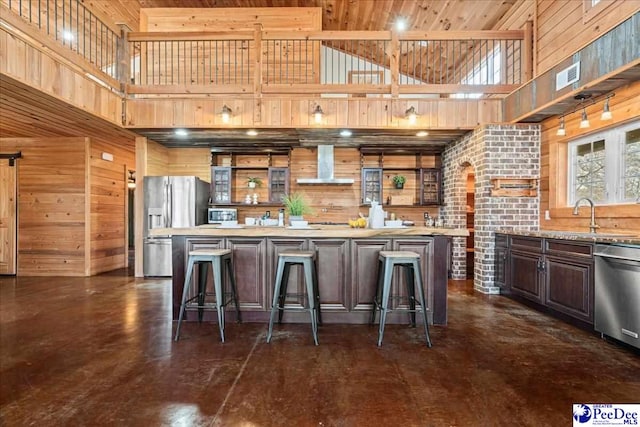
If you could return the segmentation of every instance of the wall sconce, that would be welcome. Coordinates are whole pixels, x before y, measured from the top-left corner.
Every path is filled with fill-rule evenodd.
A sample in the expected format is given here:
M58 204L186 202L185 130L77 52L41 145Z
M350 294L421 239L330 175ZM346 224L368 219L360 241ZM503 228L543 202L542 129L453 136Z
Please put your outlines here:
M221 115L223 123L229 123L232 114L232 110L225 104L222 109Z
M128 170L127 187L130 189L134 189L136 188L136 184L135 171L133 170Z
M324 113L320 105L316 105L316 106L313 112L314 118L316 124L321 124L322 122L323 117Z
M563 115L560 119L560 124L558 129L556 133L557 136L564 136L566 135L565 124L564 116Z
M603 111L601 115L601 120L605 121L613 119L612 118L612 114L610 110L609 103L610 98L614 95L608 95L606 99L604 104Z
M414 107L412 105L410 108L405 111L405 118L410 122L408 123L412 125L416 123L417 119L417 114Z

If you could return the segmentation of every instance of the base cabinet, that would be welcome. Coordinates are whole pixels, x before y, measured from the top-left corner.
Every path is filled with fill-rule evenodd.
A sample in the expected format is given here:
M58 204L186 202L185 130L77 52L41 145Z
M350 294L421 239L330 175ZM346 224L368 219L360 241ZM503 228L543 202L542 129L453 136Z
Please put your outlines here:
M394 250L412 251L421 255L421 267L427 299L427 317L430 323L445 325L447 321L447 256L451 238L444 236L434 236L366 238L276 237L237 237L229 236L222 238L191 236L172 236L173 266L173 318L177 319L184 283L188 254L189 250L209 248L231 249L240 305L244 322L268 322L273 297L273 292L279 253L292 250L312 250L316 256L323 323L368 323L377 281L379 251ZM303 296L306 287L301 266L291 266L286 303L290 308L302 308L306 302ZM284 314L283 322L308 322L309 313L305 311L289 311ZM407 322L408 316L399 309L388 318L389 323ZM404 277L397 275L394 285L400 295L406 295ZM208 310L204 315L204 320L215 320L216 314ZM199 274L198 279L208 278L206 283L211 283L210 275ZM226 308L231 316L234 308L230 306Z
M496 239L496 266L500 266L500 259L506 259L504 271L496 267L496 283L501 283L507 294L532 301L541 307L590 325L593 323L594 289L594 272L593 243L566 240L516 236L509 236L508 245L499 245Z

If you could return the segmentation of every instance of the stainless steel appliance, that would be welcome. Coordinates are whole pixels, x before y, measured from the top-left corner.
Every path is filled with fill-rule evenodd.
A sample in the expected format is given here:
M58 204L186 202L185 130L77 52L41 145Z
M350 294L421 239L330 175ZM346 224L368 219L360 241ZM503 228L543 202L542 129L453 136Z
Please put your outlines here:
M220 223L224 221L232 221L237 220L237 209L233 208L208 208L208 222L213 224Z
M171 253L171 240L169 236L161 237L149 236L150 230L157 228L163 228L192 227L206 222L207 206L209 195L209 183L205 182L194 176L145 176L143 182L144 195L143 246L143 275L163 277L172 276Z
M595 254L595 267L594 324L595 330L640 349L640 246L634 245L610 244L611 245L597 244Z

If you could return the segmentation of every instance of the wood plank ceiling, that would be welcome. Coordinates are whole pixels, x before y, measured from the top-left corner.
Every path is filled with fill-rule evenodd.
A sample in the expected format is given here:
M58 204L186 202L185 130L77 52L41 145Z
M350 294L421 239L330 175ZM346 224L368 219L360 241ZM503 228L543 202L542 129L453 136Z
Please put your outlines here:
M133 31L137 31L141 8L172 7L210 8L247 7L322 7L323 30L390 30L397 17L406 19L408 30L432 31L437 30L483 30L497 28L527 0L478 1L460 0L234 0L80 0L89 8L97 11L98 15L114 23L126 23ZM134 136L133 132L119 129L51 97L37 93L10 79L2 78L2 86L0 132L5 136L80 136L98 133L118 139L128 139ZM314 143L320 136L303 131L278 132L269 139L287 141L293 137L302 143ZM445 139L454 139L464 132L456 131L433 134L434 147L441 147ZM378 138L389 141L391 131L380 135L373 131L358 135L350 144L362 139L369 142ZM176 144L171 139L172 130L164 130L164 138L155 135L167 145ZM399 134L395 137L405 141L409 135ZM204 131L201 139L206 140L211 136ZM336 137L330 132L325 136L332 140ZM244 134L238 134L237 138L243 138ZM147 130L147 134L151 134L153 130Z

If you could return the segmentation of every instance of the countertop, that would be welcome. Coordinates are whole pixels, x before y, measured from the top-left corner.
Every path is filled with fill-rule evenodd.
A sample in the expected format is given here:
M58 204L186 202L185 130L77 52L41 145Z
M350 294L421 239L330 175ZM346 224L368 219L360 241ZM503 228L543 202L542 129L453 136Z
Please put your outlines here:
M592 233L568 231L544 230L533 231L513 230L497 230L496 233L524 236L569 240L582 241L601 243L614 243L640 245L640 235L633 235L629 233L609 233L605 232L599 233Z
M361 238L382 237L423 236L441 235L453 237L465 237L469 235L468 229L459 229L411 226L400 228L382 228L378 229L362 228L351 228L347 226L335 225L312 225L307 228L271 227L253 226L242 225L237 228L222 228L218 225L206 224L201 226L186 228L157 228L150 231L150 236L172 236L177 235L200 236L267 237L291 237L314 238Z

